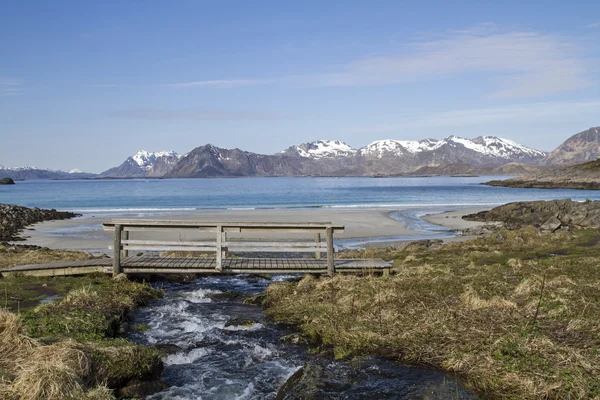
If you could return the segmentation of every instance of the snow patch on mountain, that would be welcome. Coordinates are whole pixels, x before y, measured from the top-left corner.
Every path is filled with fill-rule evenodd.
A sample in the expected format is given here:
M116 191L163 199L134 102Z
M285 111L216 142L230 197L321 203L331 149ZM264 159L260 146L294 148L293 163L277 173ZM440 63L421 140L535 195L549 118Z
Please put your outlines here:
M439 141L432 139L427 139L416 141L406 141L389 139L387 140L380 140L373 142L359 150L359 154L367 156L374 156L380 158L386 155L392 155L399 156L407 154L407 153L414 154L435 149L435 148Z
M491 136L482 136L472 139L467 139L455 136L451 136L442 140L428 139L416 141L386 140L381 140L373 142L359 150L360 155L382 158L387 155L399 156L413 154L438 150L444 146L449 146L453 147L462 146L468 149L486 156L506 159L510 159L516 157L544 157L547 153L526 147L510 140Z
M176 152L172 151L148 152L144 150L140 150L130 158L141 168L146 170L150 170L155 164L158 159L164 158L167 163L171 164L175 164L181 157Z
M545 152L529 148L519 144L511 140L490 136L481 136L474 139L465 139L454 136L444 139L447 141L461 144L467 148L485 155L507 159L520 156L543 157L547 154Z
M317 159L353 155L358 151L346 143L341 141L321 140L309 142L292 147L286 151L282 151L282 153L291 152L296 153L302 157Z

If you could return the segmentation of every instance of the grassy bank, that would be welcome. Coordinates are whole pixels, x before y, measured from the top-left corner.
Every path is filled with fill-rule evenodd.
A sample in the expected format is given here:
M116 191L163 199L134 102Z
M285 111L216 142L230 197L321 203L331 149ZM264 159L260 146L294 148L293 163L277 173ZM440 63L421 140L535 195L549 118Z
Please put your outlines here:
M102 273L80 277L37 278L20 276L12 276L0 280L0 288L4 301L4 308L0 309L0 399L94 399L101 400L128 397L147 382L159 379L162 366L159 354L151 348L137 345L117 337L128 312L133 309L162 294L146 285L125 280L114 280ZM23 263L57 261L88 257L80 253L39 250L4 250L0 254L0 262L7 266ZM39 300L50 295L56 296L55 301L39 304Z
M431 365L461 375L468 385L490 398L515 399L577 399L600 398L600 245L600 232L593 230L544 234L530 228L516 231L504 231L500 234L463 243L453 243L436 250L429 250L421 246L410 246L400 251L370 250L352 255L371 257L376 256L394 260L395 274L388 278L341 276L319 279L308 277L297 283L281 283L270 286L267 292L268 315L276 320L298 324L306 335L341 357L374 353L393 356L405 362Z

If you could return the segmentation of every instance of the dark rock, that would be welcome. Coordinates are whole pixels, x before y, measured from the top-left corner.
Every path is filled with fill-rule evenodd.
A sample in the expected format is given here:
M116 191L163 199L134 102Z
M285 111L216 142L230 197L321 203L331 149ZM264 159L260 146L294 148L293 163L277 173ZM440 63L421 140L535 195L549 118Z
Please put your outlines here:
M29 225L40 222L52 220L59 220L73 218L81 215L68 212L59 212L54 209L50 210L22 207L14 205L0 204L0 241L10 241L22 239L17 236L19 232Z
M130 382L124 387L117 390L117 394L119 398L130 398L135 399L144 398L153 394L157 392L162 391L168 389L171 385L159 380L154 381L134 381Z
M328 396L331 392L337 393L344 392L352 387L352 383L346 380L346 371L340 374L338 370L333 370L329 367L332 361L327 355L318 355L312 359L303 367L294 373L279 390L276 396L275 400L319 400L325 398L332 398Z
M578 202L568 199L562 200L523 202L510 203L490 210L464 216L465 220L486 222L501 221L506 229L519 229L527 226L531 226L549 231L554 231L558 229L578 229L590 227L600 227L600 201L592 201Z
M162 344L158 344L153 346L160 354L164 356L176 353L182 350L183 349L179 346L174 344L169 343L166 343Z
M260 294L255 296L254 296L243 301L245 302L242 303L250 305L262 306L263 305L265 300L266 300L266 295L264 294Z
M487 225L483 225L465 229L464 228L461 232L463 236L480 236L489 235L496 232L500 229L500 225L495 225L485 224Z
M232 318L227 321L224 326L226 327L235 326L247 326L245 327L251 326L256 323L258 323L258 321L251 319L240 317L238 318Z
M292 344L299 345L310 345L309 340L300 333L290 333L292 334L285 335L280 338L281 341Z
M15 184L14 180L10 178L1 178L0 180L0 184L4 185L9 184Z

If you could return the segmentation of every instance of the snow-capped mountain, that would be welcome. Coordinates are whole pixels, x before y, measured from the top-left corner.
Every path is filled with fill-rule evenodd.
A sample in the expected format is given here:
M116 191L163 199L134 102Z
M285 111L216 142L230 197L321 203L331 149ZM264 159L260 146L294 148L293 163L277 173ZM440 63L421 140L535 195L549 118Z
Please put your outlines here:
M281 152L282 153L290 155L298 155L302 157L316 159L335 157L344 156L344 157L356 154L357 150L353 148L346 143L341 141L321 140L309 142L298 145L295 145Z
M160 177L169 172L177 163L182 156L173 151L169 151L149 152L144 150L140 150L135 154L129 157L119 166L108 170L100 174L100 177L109 177L113 178L130 177Z
M447 148L463 149L478 153L483 156L508 160L535 159L541 159L547 154L542 151L532 149L510 140L491 136L482 136L472 139L466 139L455 136L451 136L442 140L428 139L416 141L382 140L376 141L360 149L359 153L364 156L381 158L385 156L398 156L415 155L421 153L434 152L437 150Z
M528 148L512 141L490 136L483 136L472 139L466 139L455 136L451 136L442 140L426 139L416 141L398 140L379 140L361 148L354 148L343 141L321 140L299 144L273 155L263 155L236 149L224 149L209 144L196 148L184 156L180 156L173 152L154 152L140 151L126 160L122 165L104 172L100 177L198 177L221 176L359 176L408 174L424 166L433 167L462 163L474 168L485 168L489 170L510 163L538 165L545 156L544 152Z

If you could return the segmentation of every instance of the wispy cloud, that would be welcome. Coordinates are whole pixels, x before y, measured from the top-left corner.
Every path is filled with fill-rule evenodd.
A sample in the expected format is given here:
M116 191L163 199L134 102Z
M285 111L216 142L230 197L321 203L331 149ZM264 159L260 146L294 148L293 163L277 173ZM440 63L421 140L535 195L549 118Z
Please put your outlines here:
M600 108L600 101L587 101L585 102L546 102L512 105L512 106L457 110L417 115L404 115L398 122L367 127L363 127L360 131L369 132L395 132L412 128L433 128L464 127L497 123L532 122L542 119L561 118L597 112Z
M423 39L409 43L398 53L360 59L338 67L331 73L314 73L265 79L234 79L206 80L169 84L170 87L207 87L230 88L242 86L266 84L285 84L315 86L369 86L392 85L439 79L460 77L468 82L469 74L485 73L497 84L488 96L492 98L516 98L537 97L571 91L592 86L596 84L589 76L591 68L587 65L584 48L578 44L577 38L530 31L505 31L492 24L483 24L466 30L446 32L435 39Z
M354 62L346 66L343 72L321 76L321 84L342 86L355 85L378 85L395 84L481 72L490 74L498 79L498 89L490 96L498 98L540 96L588 87L595 83L586 77L587 69L579 48L572 39L563 36L528 32L509 32L501 33L492 27L486 26L464 31L453 32L441 39L411 43L406 54L394 56L385 56L365 59Z
M222 79L218 80L206 80L183 82L167 84L163 86L177 88L202 87L230 88L236 87L262 84L269 83L275 80L272 79Z
M17 95L22 93L22 86L21 88L22 83L20 80L3 78L0 78L0 96L4 96Z
M187 109L168 109L146 108L137 108L135 109L130 109L114 111L110 115L114 117L130 119L165 121L190 120L258 120L278 120L289 119L289 117L281 114L260 112L237 112L211 111Z
M584 26L586 28L592 29L599 28L600 28L600 22L594 22L596 23L591 23Z

